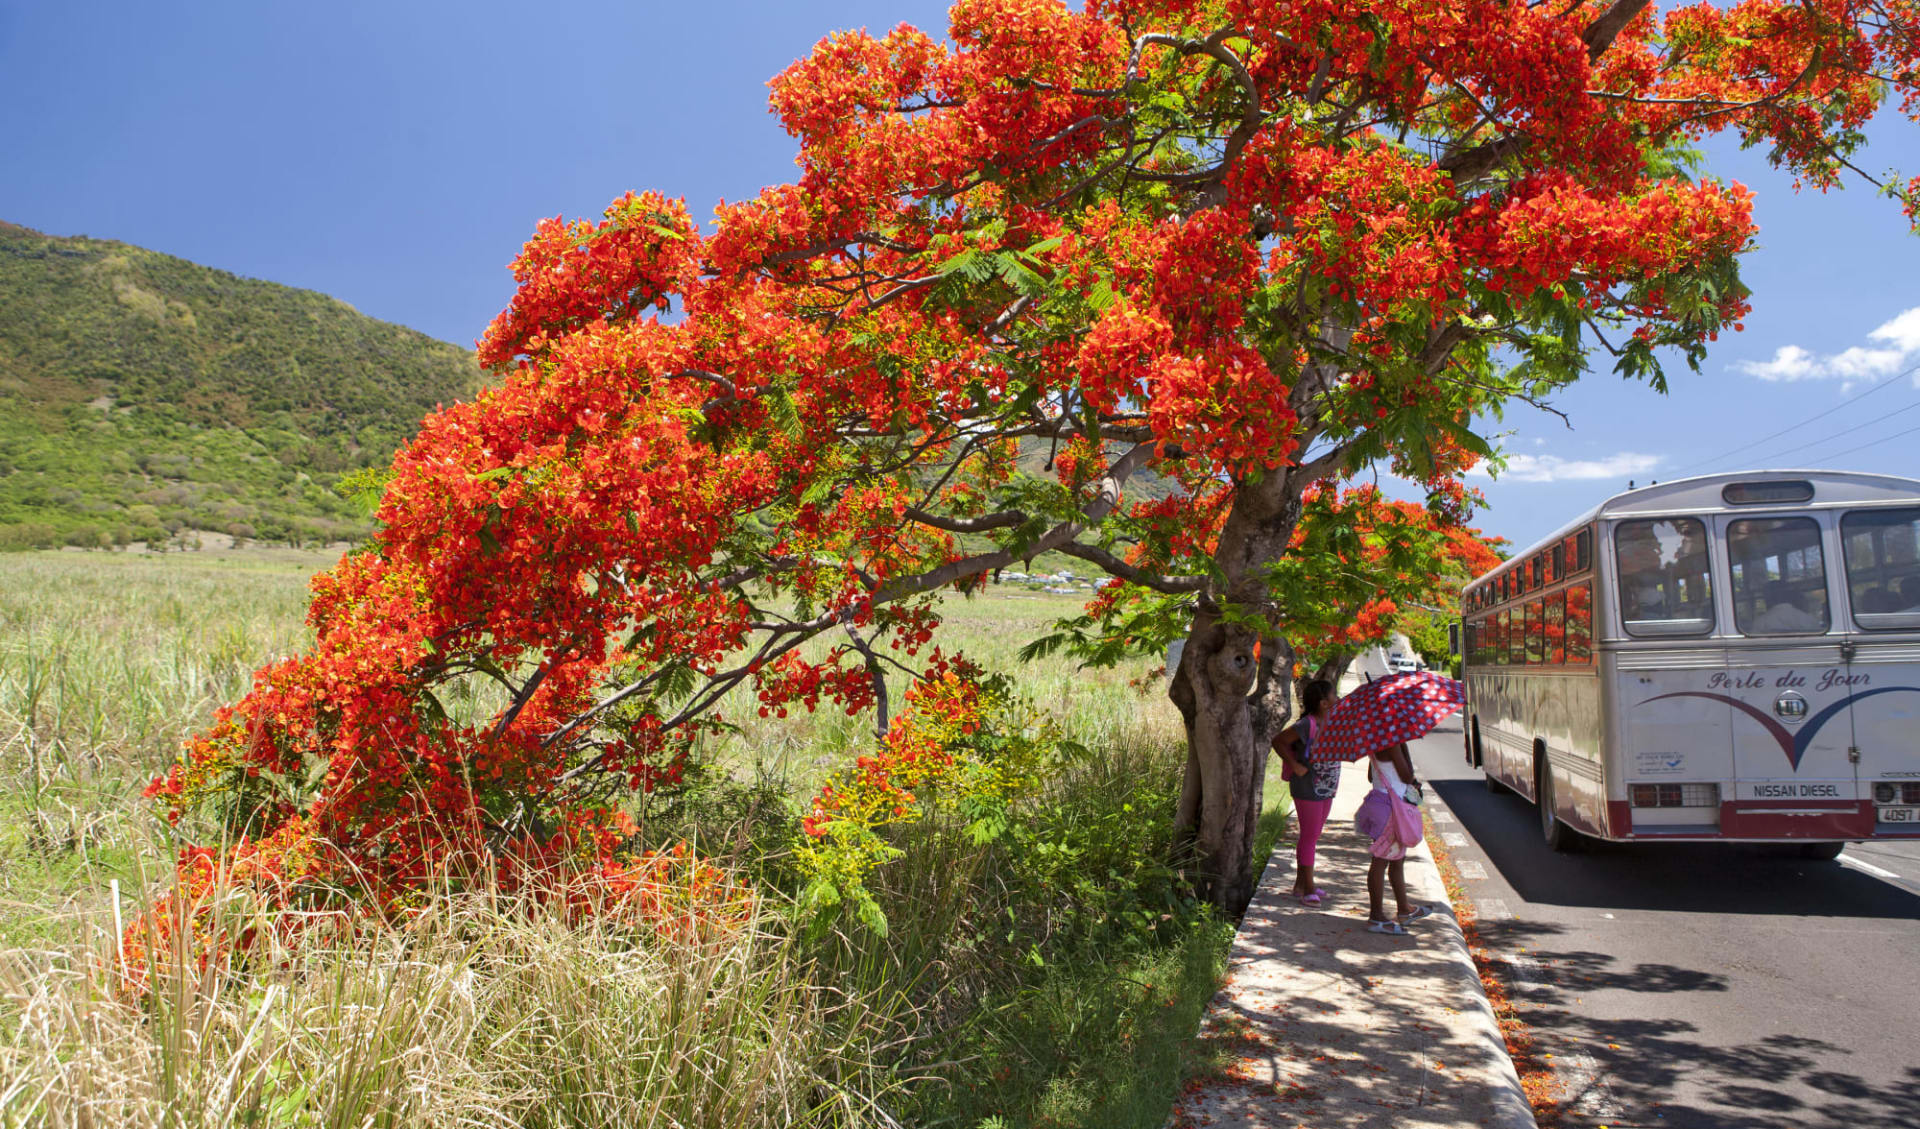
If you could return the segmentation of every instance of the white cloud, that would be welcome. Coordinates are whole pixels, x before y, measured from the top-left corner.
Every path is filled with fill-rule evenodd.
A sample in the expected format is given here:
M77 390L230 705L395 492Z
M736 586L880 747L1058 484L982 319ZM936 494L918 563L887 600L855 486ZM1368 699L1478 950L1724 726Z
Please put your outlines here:
M1664 458L1660 455L1631 452L1622 452L1597 459L1568 459L1550 455L1510 454L1506 456L1506 468L1499 476L1502 481L1537 483L1624 478L1628 476L1645 474L1657 468ZM1473 473L1485 475L1485 469L1477 467Z
M1902 313L1870 333L1869 337L1874 340L1887 341L1904 353L1920 352L1920 306Z
M1903 312L1870 332L1867 339L1874 344L1852 346L1837 353L1821 356L1795 344L1780 347L1770 361L1737 361L1734 366L1740 372L1771 382L1791 382L1809 380L1838 380L1848 382L1888 376L1920 360L1920 306Z
M1822 378L1821 363L1806 350L1796 345L1788 345L1778 349L1773 360L1766 362L1745 361L1736 363L1735 367L1749 375L1770 381L1793 381Z

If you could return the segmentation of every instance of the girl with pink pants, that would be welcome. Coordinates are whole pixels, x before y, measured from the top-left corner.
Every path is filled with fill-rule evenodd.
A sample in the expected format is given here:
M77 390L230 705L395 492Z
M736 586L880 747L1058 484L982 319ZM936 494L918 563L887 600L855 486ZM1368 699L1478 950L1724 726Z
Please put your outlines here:
M1338 698L1331 683L1324 680L1310 680L1301 686L1302 718L1276 736L1272 745L1283 761L1298 826L1296 853L1296 877L1292 892L1305 906L1318 907L1325 893L1314 885L1313 876L1317 844L1327 821L1340 778L1341 765L1337 762L1316 762L1309 756L1314 737Z

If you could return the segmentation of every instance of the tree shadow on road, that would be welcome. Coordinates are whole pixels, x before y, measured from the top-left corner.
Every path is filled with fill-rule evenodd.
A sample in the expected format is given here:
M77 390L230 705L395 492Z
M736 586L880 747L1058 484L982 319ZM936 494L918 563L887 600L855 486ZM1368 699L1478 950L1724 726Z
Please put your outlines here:
M1514 891L1531 903L1608 909L1920 920L1920 896L1839 864L1792 857L1772 846L1712 843L1588 843L1578 853L1556 854L1540 840L1535 807L1514 793L1490 794L1475 780L1431 780L1431 784Z
M1540 1051L1551 1054L1562 1087L1563 1125L1658 1126L1664 1129L1853 1129L1860 1126L1920 1126L1920 1068L1908 1068L1899 1080L1876 1084L1848 1068L1851 1050L1816 1038L1781 1033L1733 1045L1712 1041L1691 1021L1656 1014L1673 1006L1652 998L1690 992L1725 993L1731 988L1727 977L1717 972L1642 961L1628 968L1606 952L1554 947L1562 927L1548 923L1512 921L1480 925L1480 934ZM1644 993L1649 997L1645 1017L1603 1019L1584 1013L1583 995L1608 990Z

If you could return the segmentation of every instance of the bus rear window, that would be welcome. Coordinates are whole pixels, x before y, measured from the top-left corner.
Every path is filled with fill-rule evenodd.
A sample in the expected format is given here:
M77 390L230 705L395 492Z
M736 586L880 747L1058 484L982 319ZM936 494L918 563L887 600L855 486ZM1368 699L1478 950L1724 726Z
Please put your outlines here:
M1703 523L1694 517L1624 521L1614 531L1622 623L1629 635L1645 637L1704 635L1714 627L1706 530Z
M1759 518L1732 521L1726 529L1736 625L1743 634L1753 635L1823 634L1830 624L1819 522L1809 518Z
M1920 630L1920 507L1849 512L1840 521L1850 600L1855 623L1864 630Z

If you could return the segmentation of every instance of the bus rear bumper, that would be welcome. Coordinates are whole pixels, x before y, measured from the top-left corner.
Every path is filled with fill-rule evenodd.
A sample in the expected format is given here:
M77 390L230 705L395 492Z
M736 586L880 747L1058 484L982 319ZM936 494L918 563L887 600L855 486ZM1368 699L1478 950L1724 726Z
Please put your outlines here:
M1623 801L1608 802L1609 834L1602 837L1620 841L1735 841L1762 842L1827 841L1885 839L1920 839L1920 825L1877 823L1874 805L1869 801L1830 803L1743 801L1723 802L1718 810L1719 823L1666 824L1633 826L1631 805Z

